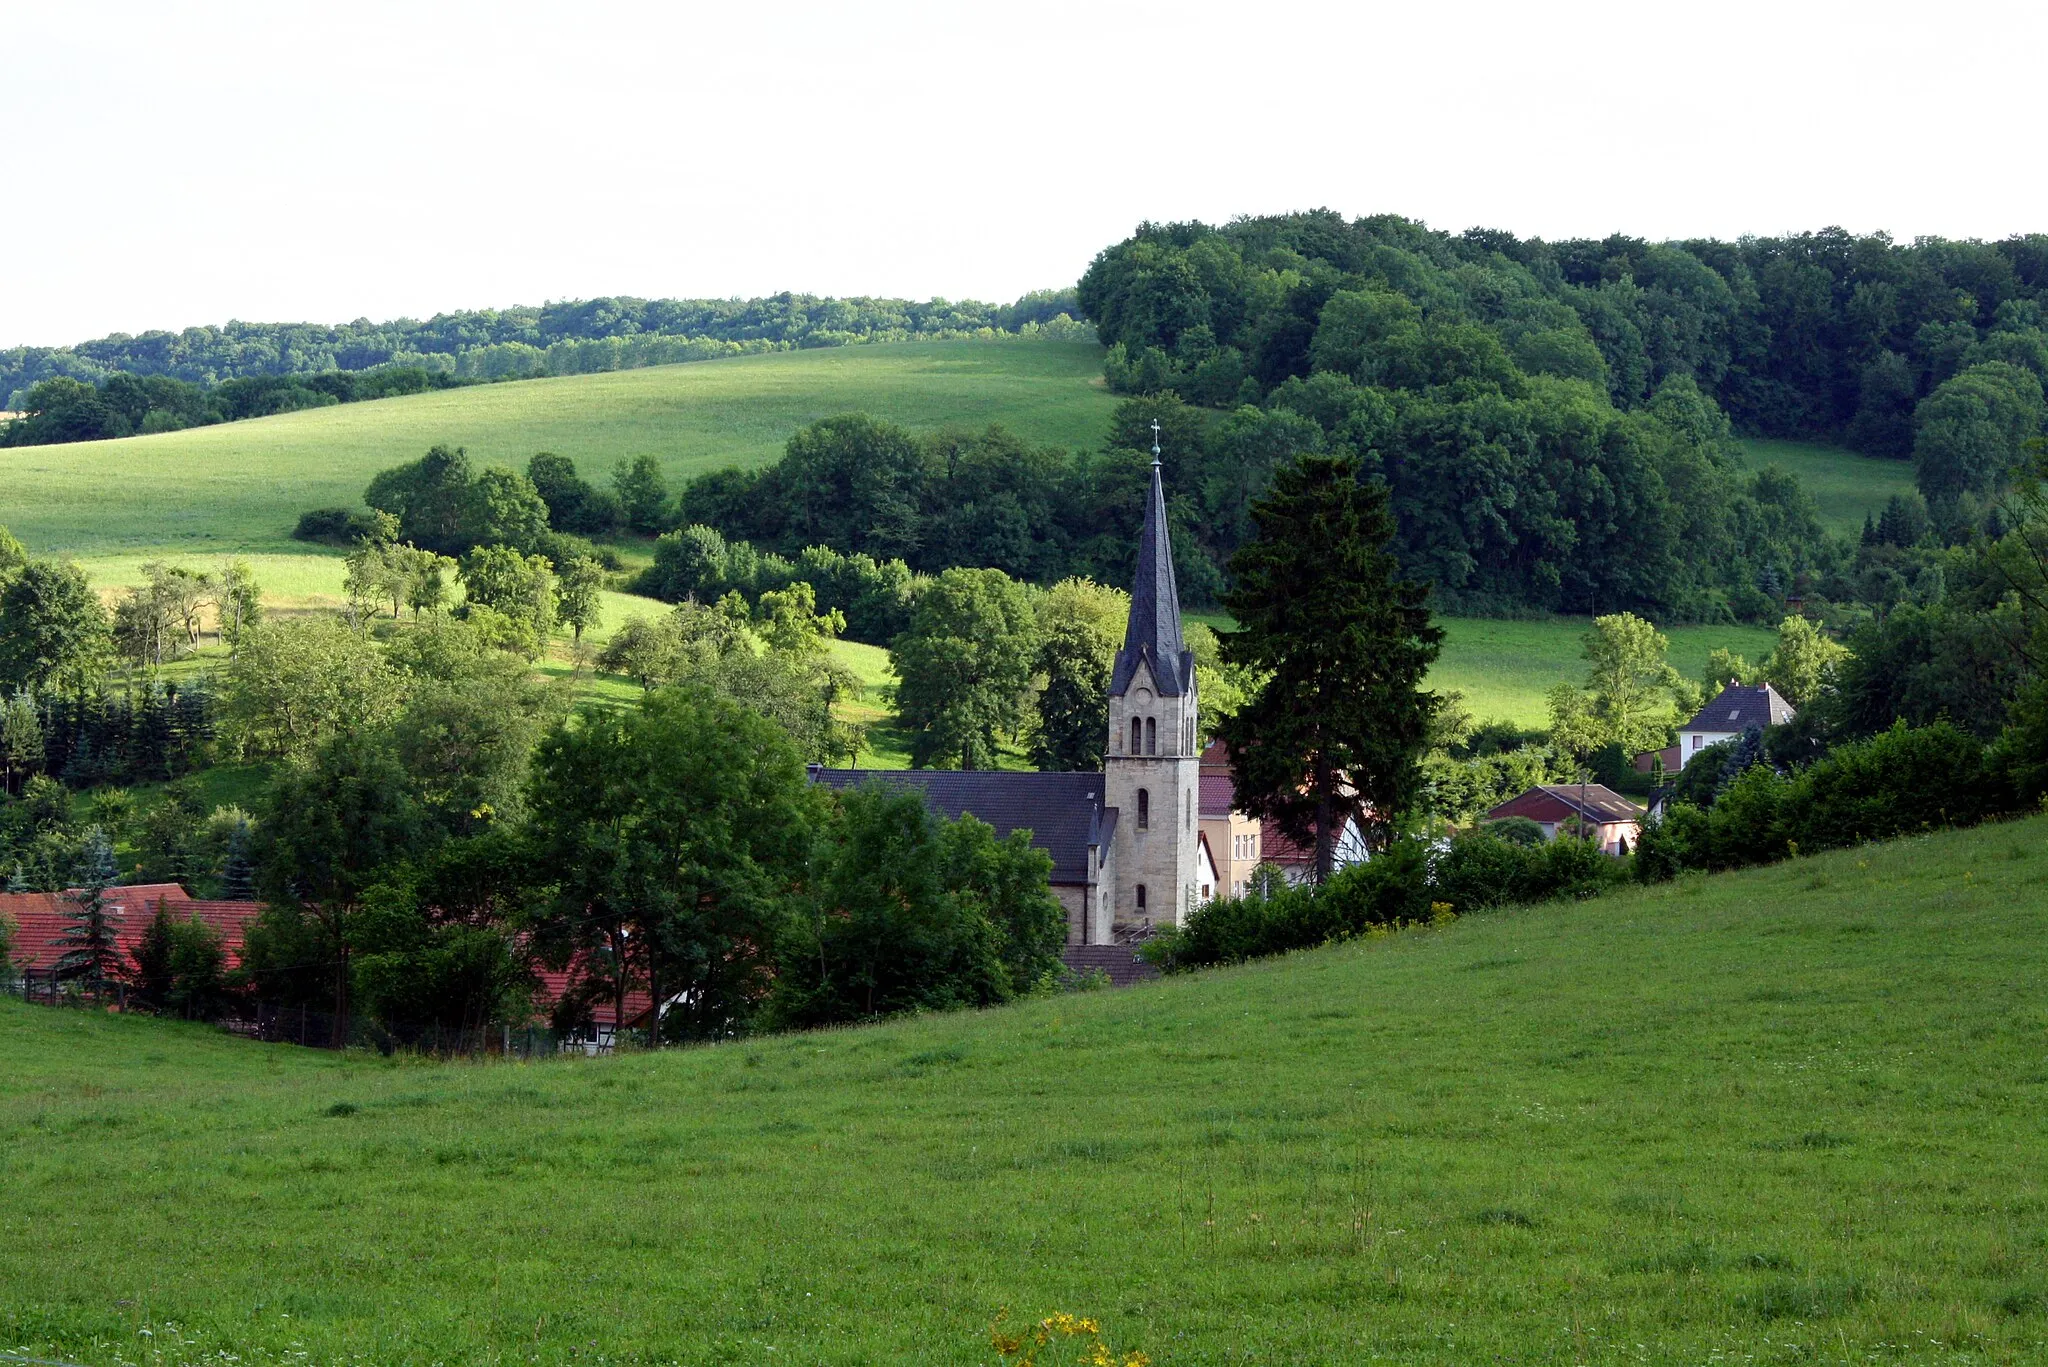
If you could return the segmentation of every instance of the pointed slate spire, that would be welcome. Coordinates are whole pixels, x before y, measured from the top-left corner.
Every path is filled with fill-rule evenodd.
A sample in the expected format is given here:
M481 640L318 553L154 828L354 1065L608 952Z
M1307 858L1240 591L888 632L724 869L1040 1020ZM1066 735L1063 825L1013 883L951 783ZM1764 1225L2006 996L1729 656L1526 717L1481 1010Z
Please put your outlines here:
M1116 657L1110 691L1113 697L1125 693L1141 660L1149 665L1161 696L1181 696L1192 682L1192 658L1185 648L1163 489L1159 442L1160 424L1154 420L1150 492L1140 542L1125 644Z

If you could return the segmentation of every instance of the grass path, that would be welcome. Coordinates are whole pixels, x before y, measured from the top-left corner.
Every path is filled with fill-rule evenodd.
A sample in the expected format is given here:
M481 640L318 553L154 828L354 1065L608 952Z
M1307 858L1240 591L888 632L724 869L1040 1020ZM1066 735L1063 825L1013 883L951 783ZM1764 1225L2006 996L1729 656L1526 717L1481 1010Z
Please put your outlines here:
M654 1056L513 1065L440 1065L247 1044L199 1028L0 1004L0 1341L14 1352L91 1363L416 1363L583 1362L955 1364L988 1360L985 1327L996 1312L1096 1314L1112 1342L1165 1363L2022 1363L2048 1355L2048 1070L2048 820L2040 819L1515 913L1135 989Z

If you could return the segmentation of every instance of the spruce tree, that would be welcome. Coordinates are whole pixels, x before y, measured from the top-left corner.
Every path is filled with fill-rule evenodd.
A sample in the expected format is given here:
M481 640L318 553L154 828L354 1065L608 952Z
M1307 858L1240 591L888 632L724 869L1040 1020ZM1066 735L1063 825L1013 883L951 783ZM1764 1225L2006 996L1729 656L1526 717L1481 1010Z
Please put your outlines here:
M1735 743L1729 757L1724 763L1716 784L1715 794L1717 798L1728 789L1740 775L1764 760L1762 728L1753 724L1747 727Z
M120 954L113 924L114 907L107 900L106 893L119 879L111 846L101 826L88 828L77 874L77 886L64 894L71 907L66 931L56 943L65 948L53 968L60 979L108 980L118 971Z
M1422 791L1419 763L1438 699L1419 687L1440 648L1443 633L1430 622L1426 586L1402 578L1389 544L1396 529L1385 485L1361 482L1354 459L1309 455L1277 471L1267 493L1250 508L1255 534L1231 559L1235 588L1224 600L1241 628L1221 638L1224 659L1266 679L1240 711L1218 729L1232 751L1239 802L1251 815L1274 820L1289 837L1314 849L1318 878L1328 877L1345 821L1355 817L1374 844L1383 843Z
M245 901L254 899L254 868L249 854L250 828L246 818L238 818L230 834L220 875L221 895L224 900Z
M32 890L27 879L24 866L21 861L17 860L14 865L6 886L6 891L10 894L17 894L26 893Z

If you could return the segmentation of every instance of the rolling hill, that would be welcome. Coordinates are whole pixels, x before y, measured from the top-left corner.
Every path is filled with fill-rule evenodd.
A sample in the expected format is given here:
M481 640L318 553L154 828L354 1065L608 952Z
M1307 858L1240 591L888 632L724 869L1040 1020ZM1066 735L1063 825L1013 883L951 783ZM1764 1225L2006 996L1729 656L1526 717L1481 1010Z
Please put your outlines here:
M1099 443L1116 400L1100 382L1101 349L1093 344L997 340L832 348L483 386L344 405L152 436L65 446L0 449L0 522L39 551L86 555L169 549L183 554L300 549L287 538L299 512L314 506L358 504L370 476L440 443L465 446L476 463L522 467L534 452L547 449L576 459L586 477L602 477L618 458L658 454L672 483L725 464L753 465L774 459L796 428L830 414L859 409L917 428L1002 423L1035 443L1088 448Z
M2039 1360L2048 1331L2044 985L2048 987L2048 817L1453 923L1139 988L655 1055L526 1064L440 1064L251 1044L193 1026L0 1003L0 1341L17 1354L91 1363L955 1363L991 1360L986 1327L995 1316L1096 1315L1111 1343L1167 1363L2008 1362Z

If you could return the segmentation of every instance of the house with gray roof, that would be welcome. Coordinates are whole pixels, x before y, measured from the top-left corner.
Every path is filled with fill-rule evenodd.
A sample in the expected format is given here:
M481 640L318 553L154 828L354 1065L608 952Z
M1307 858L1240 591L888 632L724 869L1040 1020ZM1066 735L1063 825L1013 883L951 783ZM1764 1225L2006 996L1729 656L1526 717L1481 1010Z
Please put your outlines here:
M1731 682L1726 688L1679 729L1679 768L1683 768L1699 752L1709 745L1738 737L1753 726L1762 729L1789 722L1797 711L1769 684L1749 686Z

